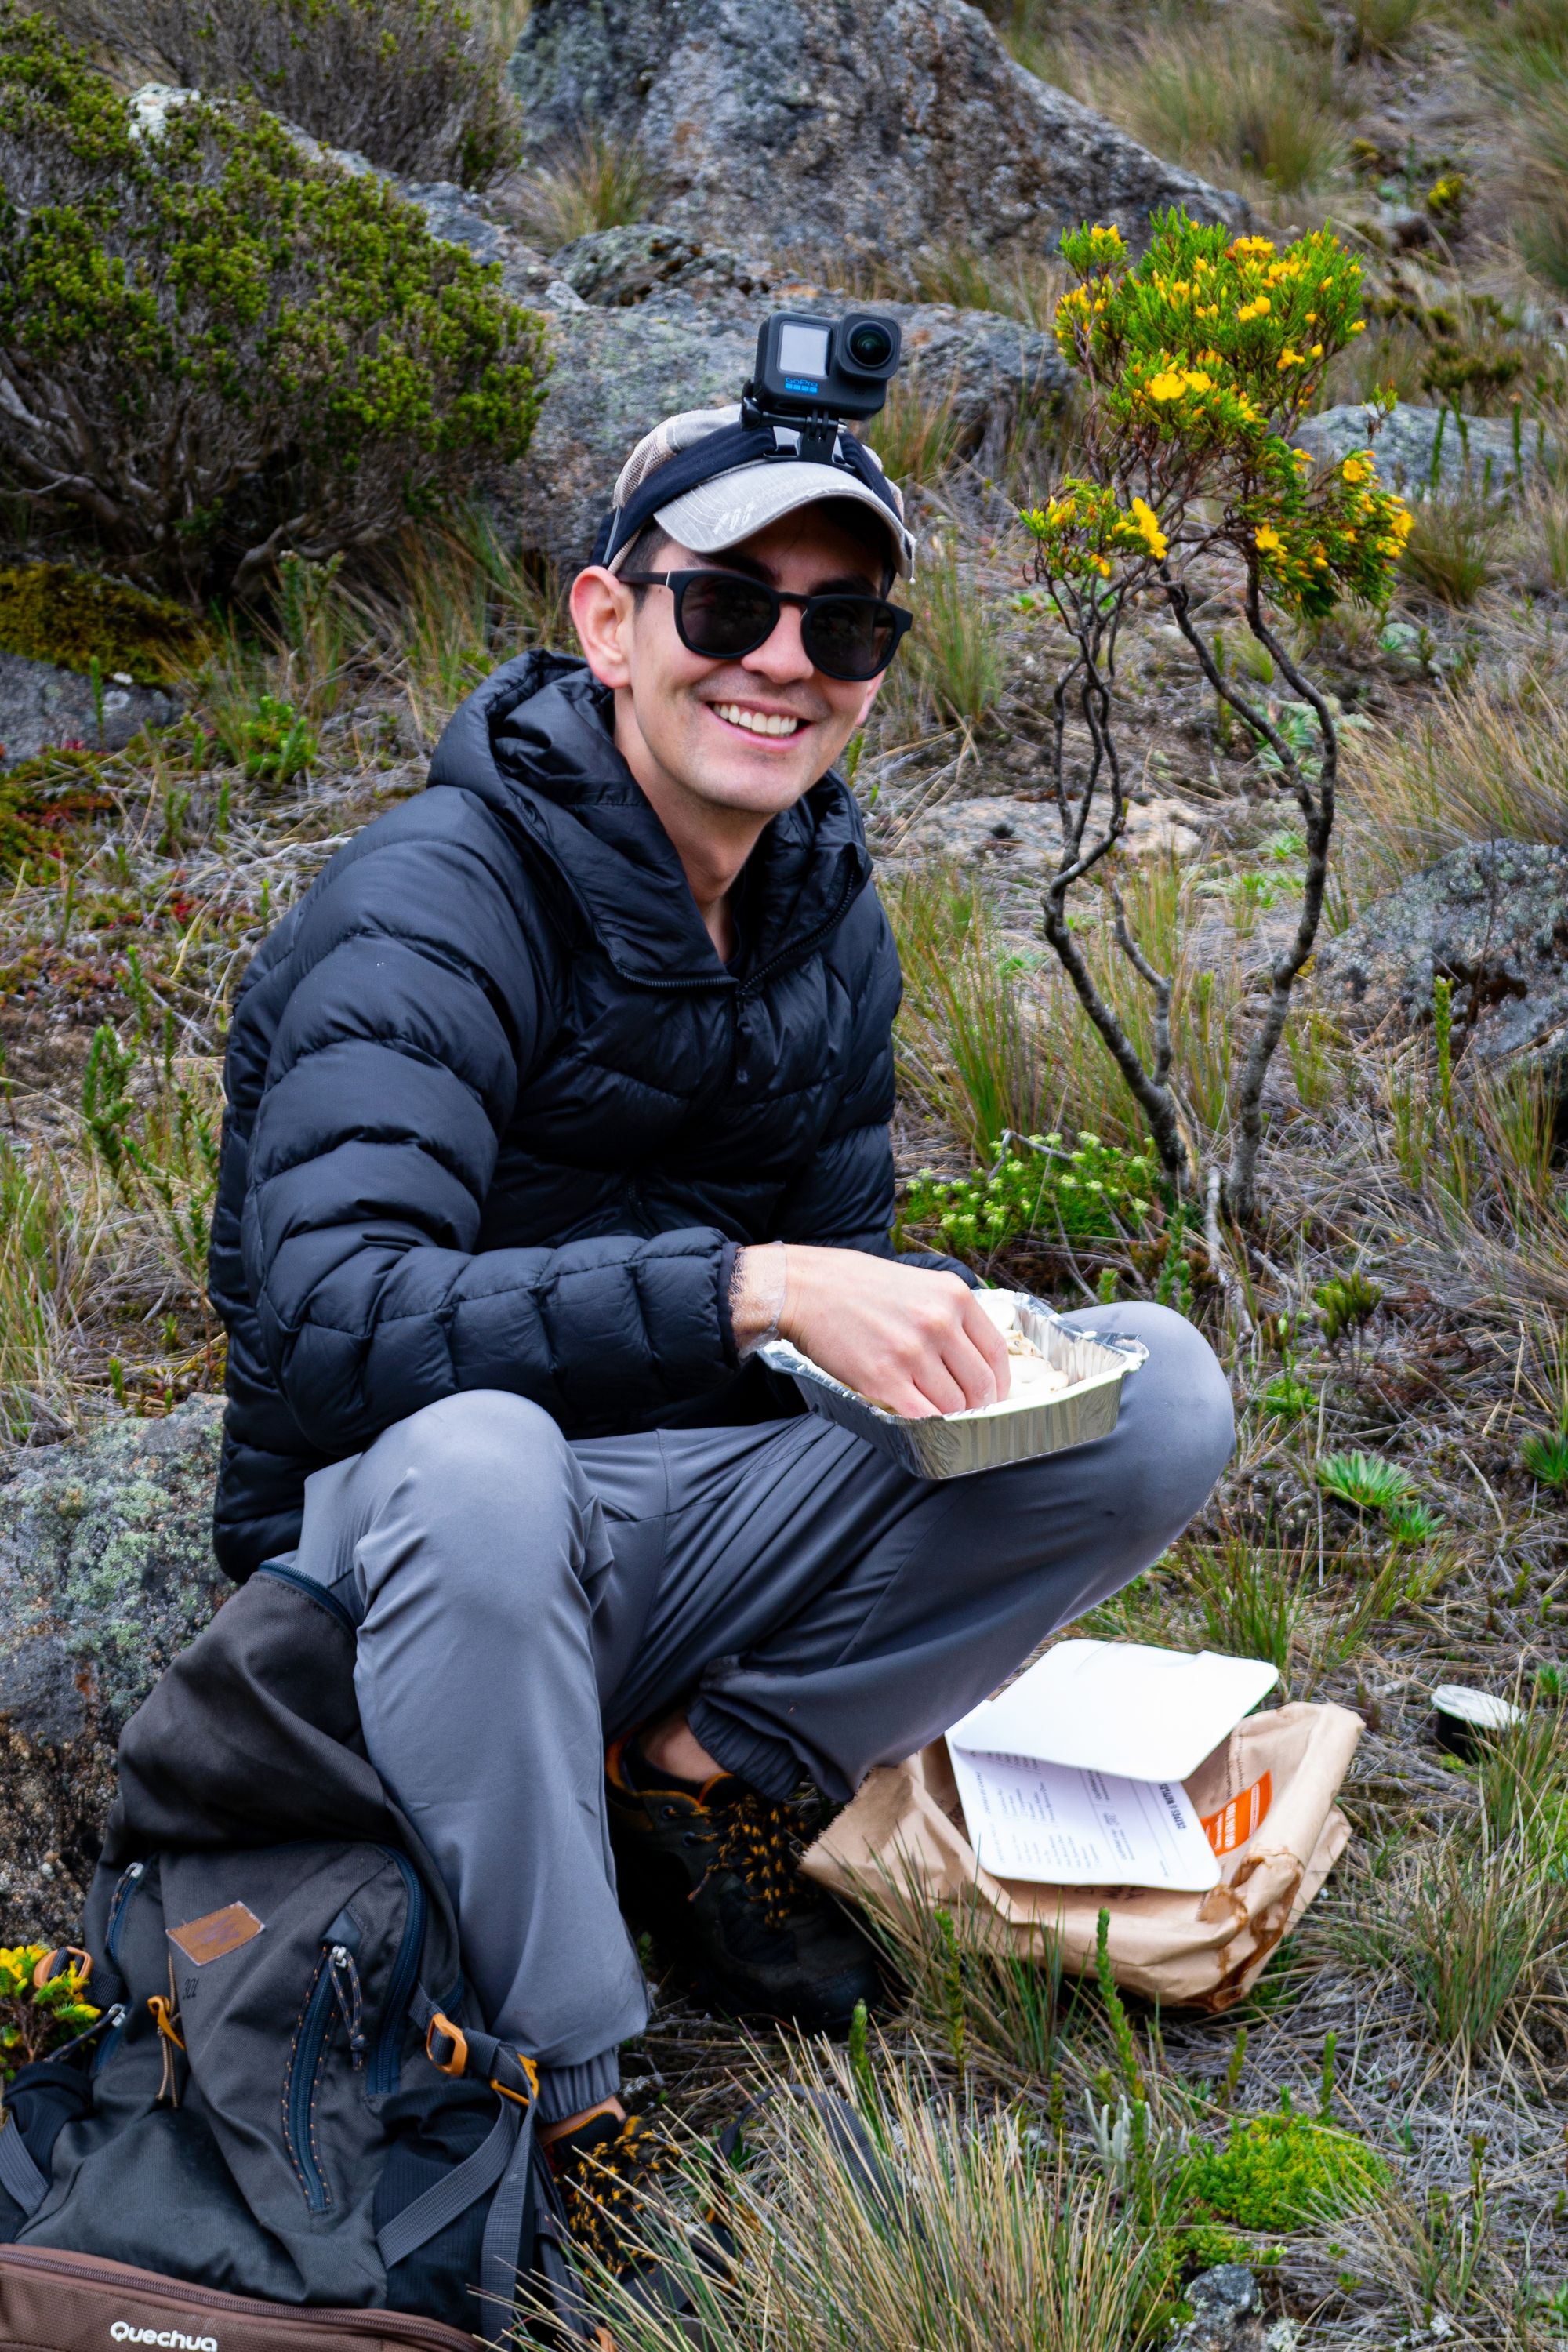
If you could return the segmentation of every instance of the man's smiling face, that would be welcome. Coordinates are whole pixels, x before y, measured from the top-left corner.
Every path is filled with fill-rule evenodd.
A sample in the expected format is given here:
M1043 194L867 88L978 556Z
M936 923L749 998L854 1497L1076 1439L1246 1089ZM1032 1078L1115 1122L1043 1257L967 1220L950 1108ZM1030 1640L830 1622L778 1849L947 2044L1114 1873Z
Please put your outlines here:
M802 646L800 608L784 605L773 634L755 651L735 659L713 660L688 649L676 630L673 592L657 585L637 593L596 567L574 583L572 608L592 669L616 690L617 746L646 789L765 820L797 801L838 757L868 711L879 684L835 680L816 668ZM703 557L666 540L648 568L727 570L805 596L831 592L879 594L884 585L873 548L819 505L797 510L722 554Z

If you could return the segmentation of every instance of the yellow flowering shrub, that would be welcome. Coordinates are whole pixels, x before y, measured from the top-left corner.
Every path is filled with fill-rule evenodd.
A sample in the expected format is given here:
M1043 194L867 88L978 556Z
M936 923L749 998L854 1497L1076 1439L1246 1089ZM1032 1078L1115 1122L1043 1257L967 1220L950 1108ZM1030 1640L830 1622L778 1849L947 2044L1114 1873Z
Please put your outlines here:
M1061 249L1079 281L1060 299L1054 329L1063 353L1088 378L1094 481L1063 481L1054 498L1026 511L1046 583L1124 576L1135 587L1172 551L1234 552L1256 583L1280 604L1315 614L1343 599L1381 606L1411 524L1403 501L1381 483L1370 450L1320 470L1290 441L1298 421L1317 401L1328 363L1360 330L1361 267L1325 229L1282 247L1171 213L1156 217L1151 247L1137 263L1115 229L1089 227L1064 236Z
M50 1949L40 1944L0 1948L0 2074L8 2081L21 2066L41 2057L95 2021L100 2011L83 1999L84 1979L72 1967L41 1986L34 1984L35 1971Z
M1170 1008L1174 982L1133 940L1115 882L1115 855L1129 824L1116 647L1130 609L1151 602L1169 612L1218 709L1240 718L1274 787L1293 800L1306 856L1297 924L1268 962L1266 990L1247 1008L1245 1049L1226 1104L1230 1153L1218 1197L1242 1223L1255 1215L1266 1075L1285 1029L1293 985L1310 960L1324 903L1340 754L1336 706L1312 681L1278 625L1282 611L1321 615L1343 600L1380 608L1386 601L1411 523L1403 501L1381 481L1371 448L1321 466L1295 440L1300 422L1321 397L1326 367L1360 331L1361 268L1328 229L1278 245L1172 212L1153 217L1150 247L1136 261L1115 228L1084 226L1060 244L1077 282L1060 298L1054 326L1060 349L1084 379L1078 471L1021 513L1033 542L1037 602L1066 633L1052 698L1058 719L1048 771L1062 845L1043 893L1044 933L1146 1121L1166 1177L1178 1192L1206 1187L1173 1076ZM1100 917L1151 1000L1151 1055L1100 982L1077 937L1070 894L1110 883ZM1232 669L1199 614L1236 609L1308 719L1304 730L1288 728Z

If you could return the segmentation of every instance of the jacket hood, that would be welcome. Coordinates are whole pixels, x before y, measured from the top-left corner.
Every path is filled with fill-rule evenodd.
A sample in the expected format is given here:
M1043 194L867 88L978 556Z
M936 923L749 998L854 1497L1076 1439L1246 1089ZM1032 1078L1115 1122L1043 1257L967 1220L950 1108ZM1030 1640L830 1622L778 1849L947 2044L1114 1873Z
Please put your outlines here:
M624 976L644 982L724 987L810 950L827 938L871 877L860 814L844 781L830 770L794 807L771 820L746 865L738 900L742 959L736 973L721 964L696 907L673 845L613 742L611 693L595 682L583 660L537 650L503 665L458 708L439 740L430 767L428 784L466 790L516 823L552 864L596 940Z

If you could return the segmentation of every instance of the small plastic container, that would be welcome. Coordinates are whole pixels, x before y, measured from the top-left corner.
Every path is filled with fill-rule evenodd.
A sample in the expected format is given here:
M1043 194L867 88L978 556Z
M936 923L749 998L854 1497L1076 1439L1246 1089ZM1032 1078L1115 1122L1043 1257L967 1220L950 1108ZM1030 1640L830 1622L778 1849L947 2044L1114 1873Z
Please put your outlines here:
M1450 1754L1467 1758L1473 1757L1479 1742L1512 1729L1524 1720L1521 1708L1490 1693L1454 1684L1436 1685L1431 1694L1438 1746Z

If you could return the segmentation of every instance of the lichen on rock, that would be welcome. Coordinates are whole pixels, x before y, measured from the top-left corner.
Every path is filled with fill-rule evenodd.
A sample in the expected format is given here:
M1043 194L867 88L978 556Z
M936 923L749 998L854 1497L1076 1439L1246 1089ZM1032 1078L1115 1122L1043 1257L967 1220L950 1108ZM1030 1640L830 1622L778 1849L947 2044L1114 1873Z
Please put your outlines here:
M163 1419L115 1418L79 1442L21 1453L0 1493L0 1942L64 1937L74 1926L112 1790L114 1749L121 1728L172 1659L204 1625L229 1588L211 1554L210 1517L221 1425L221 1400L197 1396Z

